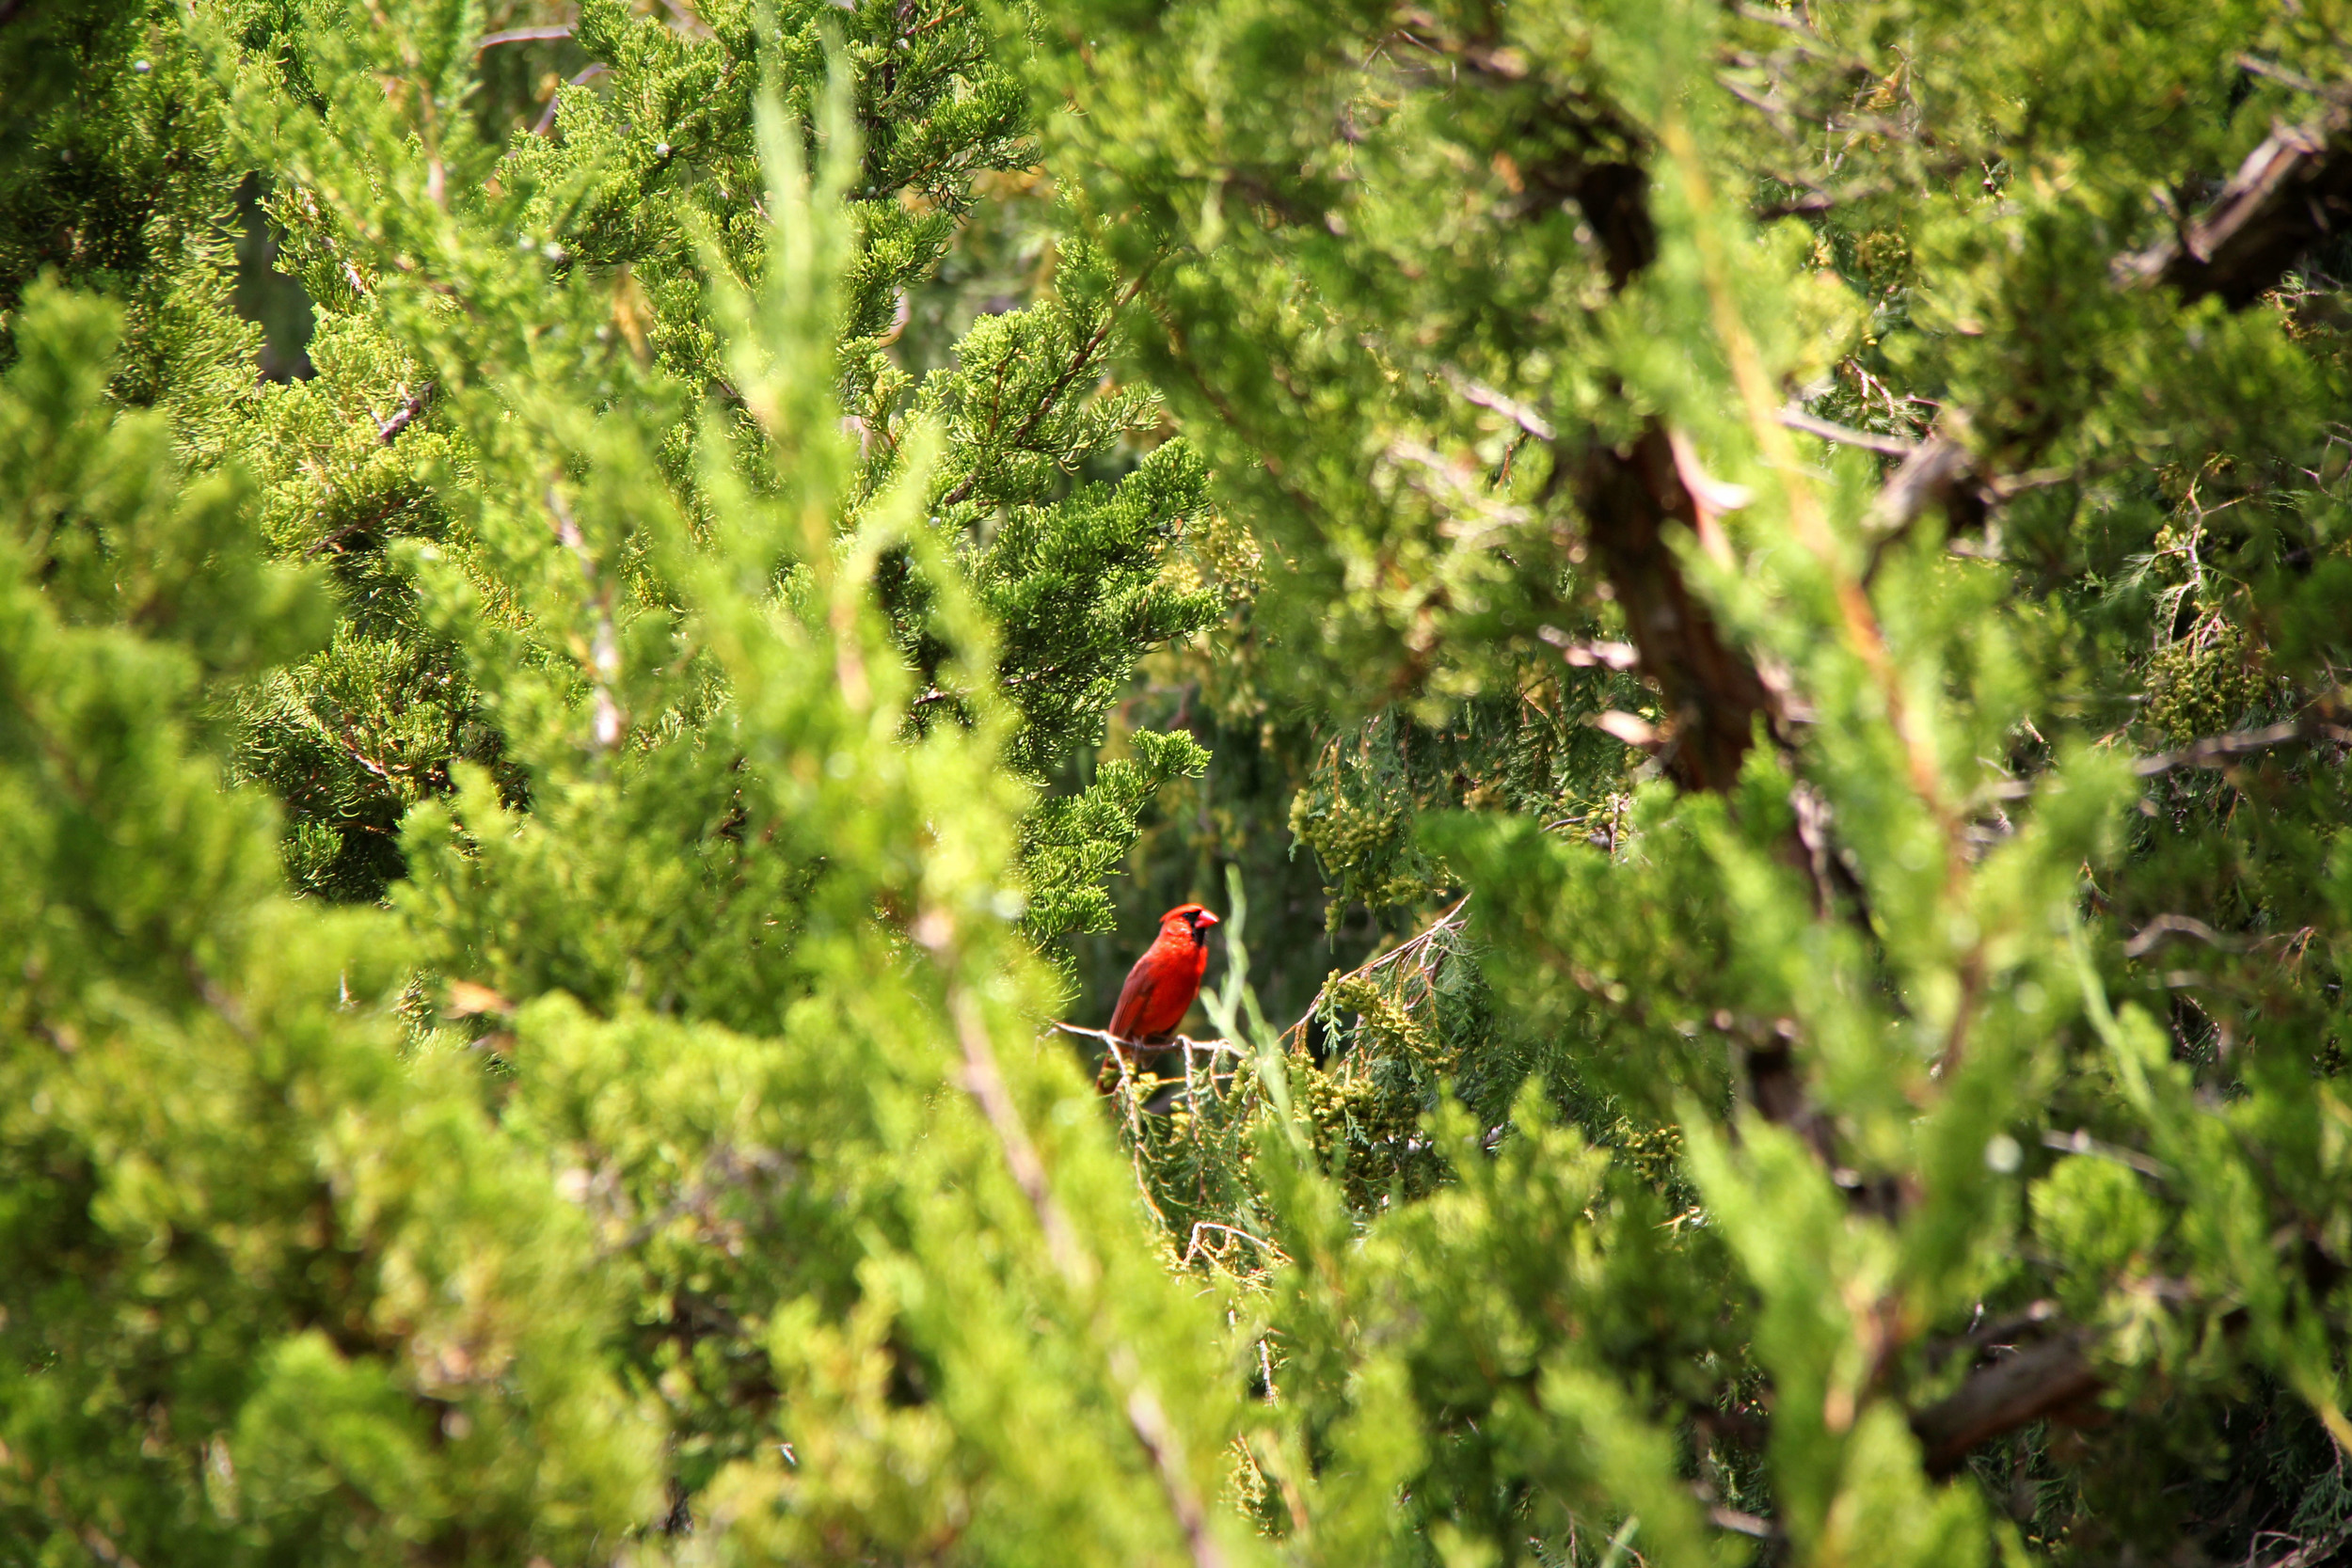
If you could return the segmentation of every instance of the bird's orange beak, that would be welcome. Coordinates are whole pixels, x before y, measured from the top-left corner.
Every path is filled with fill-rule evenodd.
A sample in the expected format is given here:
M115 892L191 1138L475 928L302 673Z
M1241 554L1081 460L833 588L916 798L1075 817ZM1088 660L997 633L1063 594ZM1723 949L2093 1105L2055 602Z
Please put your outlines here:
M1219 917L1204 910L1199 916L1197 922L1198 928L1205 928L1220 924Z

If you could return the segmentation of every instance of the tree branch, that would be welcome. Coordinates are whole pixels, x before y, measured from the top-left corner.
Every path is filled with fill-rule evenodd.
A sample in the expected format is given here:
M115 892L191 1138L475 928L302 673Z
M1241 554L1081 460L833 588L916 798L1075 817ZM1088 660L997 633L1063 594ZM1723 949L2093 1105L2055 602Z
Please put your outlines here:
M1869 524L1872 532L1886 538L1899 533L1934 504L1948 504L1963 495L1963 487L1974 473L1974 460L1966 449L1951 436L1941 431L1912 447L1894 474L1888 477L1870 508ZM1976 516L1982 518L1982 499L1969 494L1967 499L1976 501Z
M427 381L406 399L393 415L378 423L378 439L381 444L389 445L404 431L418 419L429 404L436 391L436 383Z
M2187 302L2218 295L2233 310L2246 306L2273 286L2301 254L2325 236L2352 222L2352 138L2347 138L2347 111L2338 106L2314 126L2279 126L2248 158L2208 208L2164 242L2115 262L2117 280L2129 285L2163 284L2177 290Z
M2088 1358L2091 1337L2088 1330L2069 1327L1979 1368L1949 1397L1913 1415L1910 1424L1923 1449L1926 1470L1938 1478L1956 1473L1972 1449L2005 1433L2083 1403L2101 1389L2104 1382Z
M2196 917L2176 913L2164 913L2156 916L2124 944L2124 956L2130 959L2141 958L2169 938L2175 936L2192 938L2223 952L2243 952L2251 944L2248 939L2219 932Z
M1035 434L1046 418L1057 409L1065 393L1105 347L1117 324L1119 312L1136 300L1160 259L1155 257L1104 312L1101 319L1078 344L1075 354L1049 386L1021 426L1003 445L1004 450L1019 451ZM981 482L983 458L932 505L943 510L971 498Z
M1917 451L1922 443L1916 439L1853 429L1817 418L1805 412L1801 405L1793 404L1778 412L1778 420L1784 426L1837 444L1852 446L1888 455L1907 456Z
M1690 588L1667 531L1676 523L1696 533L1700 525L1698 503L1679 470L1666 428L1653 419L1632 441L1622 447L1597 446L1570 458L1566 472L1597 564L1620 607L1643 672L1657 685L1675 729L1665 768L1684 788L1723 792L1733 788L1759 717L1775 732L1784 720L1780 701L1745 653L1730 645L1710 610Z
M1626 448L1563 454L1601 571L1623 608L1644 671L1658 685L1677 723L1676 744L1665 760L1669 773L1686 787L1720 791L1731 787L1758 716L1775 729L1785 717L1779 698L1745 654L1727 645L1710 615L1691 593L1664 533L1670 522L1698 528L1698 503L1672 461L1668 435L1655 420ZM2191 300L2216 294L2236 309L2263 293L2316 239L2352 222L2352 140L2345 109L2338 108L2316 129L2281 128L2252 153L2215 202L2173 241L2115 261L2113 274L2125 286L2165 282ZM1909 449L1870 510L1869 524L1880 552L1933 505L1947 508L1958 525L1980 524L1998 495L1956 435L1964 416L1953 415L1942 432ZM1655 257L1657 238L1646 210L1646 177L1633 165L1584 168L1568 185L1597 235L1613 288L1621 289ZM2352 738L2337 727L2274 726L2142 761L2142 774L2175 767L2207 767L2245 751L2309 736ZM1896 443L1811 420L1800 412L1784 424L1892 453Z
M2137 761L2134 771L2141 777L2151 777L2178 768L2216 768L2239 756L2298 741L2322 740L2352 745L2352 729L2314 720L2299 719L2200 739L2176 751L2151 754Z
M508 43L534 41L554 41L569 39L575 34L572 25L546 25L514 28L489 34L477 40L475 47L477 53Z

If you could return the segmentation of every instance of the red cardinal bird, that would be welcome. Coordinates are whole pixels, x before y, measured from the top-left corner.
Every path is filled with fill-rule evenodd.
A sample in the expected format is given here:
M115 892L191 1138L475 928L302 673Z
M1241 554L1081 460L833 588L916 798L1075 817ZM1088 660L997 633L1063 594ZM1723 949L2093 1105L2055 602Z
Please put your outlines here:
M1164 1045L1181 1022L1200 991L1207 962L1206 930L1219 924L1219 918L1195 902L1174 907L1162 917L1158 936L1129 972L1106 1032L1130 1047Z

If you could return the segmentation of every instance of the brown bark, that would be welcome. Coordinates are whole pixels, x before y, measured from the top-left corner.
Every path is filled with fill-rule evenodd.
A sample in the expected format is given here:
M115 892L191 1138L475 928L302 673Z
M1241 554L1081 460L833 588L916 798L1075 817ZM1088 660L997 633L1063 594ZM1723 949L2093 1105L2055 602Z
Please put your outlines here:
M1561 445L1555 470L1573 497L1597 564L1623 612L1641 670L1659 689L1672 730L1662 759L1668 774L1685 788L1721 792L1732 788L1759 719L1775 731L1781 717L1777 699L1750 658L1727 641L1710 610L1692 592L1671 542L1673 525L1698 531L1699 508L1676 459L1669 431L1653 416L1624 444ZM1620 291L1654 261L1659 242L1646 204L1647 176L1634 164L1611 161L1549 170L1540 182L1576 201L1596 239L1612 289Z
M1937 1478L1956 1473L1971 1449L1982 1443L2038 1419L2065 1412L2095 1397L2104 1383L2087 1355L2091 1338L2088 1330L2072 1327L2013 1351L1975 1370L1953 1395L1913 1415L1910 1426L1920 1443L1927 1471Z
M1642 670L1658 688L1673 729L1663 761L1670 775L1685 788L1723 792L1732 788L1759 718L1777 727L1778 702L1748 656L1729 643L1708 608L1692 593L1673 548L1669 530L1676 523L1695 532L1699 522L1694 500L1679 473L1665 428L1653 419L1626 446L1590 448L1576 457L1569 477L1592 552L1621 610Z
M2347 113L2338 108L2315 127L2280 127L2253 151L2205 211L2183 225L2175 237L2116 261L2115 274L2124 283L2159 283L2174 288L2188 301L2217 295L2233 309L2243 308L2277 284L2293 263L2318 241L2352 224L2352 140L2347 140Z

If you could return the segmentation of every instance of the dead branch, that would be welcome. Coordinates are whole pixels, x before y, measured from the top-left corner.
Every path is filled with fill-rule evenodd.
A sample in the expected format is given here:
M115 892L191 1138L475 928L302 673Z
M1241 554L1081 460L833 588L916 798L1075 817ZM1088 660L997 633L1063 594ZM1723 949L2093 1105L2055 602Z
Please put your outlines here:
M2139 777L2154 777L2179 768L2221 769L2239 758L2277 747L2307 742L2352 745L2352 729L2314 719L2285 721L2266 726L2201 738L2175 751L2153 753L2135 759L2134 770ZM1977 796L1987 802L2025 799L2031 795L2036 784L2030 779L2004 779L1979 787Z
M2218 932L2202 921L2185 914L2166 913L2155 917L2125 942L2123 952L2127 958L2139 958L2171 937L2188 937L2225 952L2244 951L2251 943L2246 939Z
M388 419L378 422L378 443L388 445L419 418L429 404L437 389L436 382L427 381L405 399L400 407Z
M2352 728L2314 720L2296 719L2257 728L2202 738L2176 751L2153 753L2136 762L2135 770L2140 777L2151 777L2178 768L2218 768L2233 758L2282 745L2306 741L2325 741L2352 745Z
M599 750L611 750L621 738L627 723L612 687L620 671L612 590L600 575L596 560L556 484L551 482L546 493L553 529L560 543L575 559L596 618L590 661L594 697L593 735Z
M1780 1539L1782 1533L1772 1522L1756 1514L1717 1504L1708 1508L1708 1520L1720 1528L1758 1540L1772 1541Z
M1552 440L1556 434L1554 428L1538 411L1524 404L1466 376L1449 366L1444 371L1447 382L1468 402L1503 415L1527 434L1540 440Z
M1608 641L1581 643L1557 627L1544 626L1536 632L1539 639L1561 650L1565 662L1575 668L1604 667L1620 672L1637 667L1639 657L1637 650L1629 643Z
M1189 1056L1195 1053L1239 1056L1247 1053L1225 1039L1197 1040L1180 1034L1170 1037L1165 1042L1142 1041L1115 1036L1106 1031L1057 1021L1052 1027L1070 1035L1096 1039L1120 1053L1149 1053L1182 1048Z
M1907 456L1918 450L1922 443L1915 439L1858 430L1816 418L1793 404L1779 411L1779 421L1787 427L1837 444L1851 446L1888 455Z
M1286 1046L1301 1037L1323 1004L1323 998L1336 987L1353 980L1367 978L1384 969L1422 954L1440 937L1463 928L1467 923L1461 914L1472 896L1466 894L1421 932L1345 974L1327 982L1307 1012L1280 1034L1279 1040Z
M2337 106L2315 126L2280 126L2252 151L2212 203L2173 236L2147 249L2120 259L2113 267L2119 282L2140 286L2162 284L2175 289L2186 302L2217 295L2233 309L2245 307L2275 285L2300 255L2322 238L2352 221L2352 138L2347 137L2347 112Z
M1278 1263L1286 1264L1294 1261L1282 1248L1256 1235L1228 1224L1204 1220L1196 1222L1191 1227L1188 1245L1180 1262L1188 1265L1201 1250L1201 1232L1216 1231L1250 1243Z
M518 42L561 40L573 37L575 29L570 25L544 25L513 28L486 35L476 41L475 50L477 54L497 46Z
M2045 1129L2041 1137L2042 1147L2060 1152L2106 1159L2123 1164L2142 1174L2154 1178L2163 1178L2170 1174L2162 1164L2137 1151L2094 1138L2085 1130L2077 1128L2072 1134Z
M2295 1543L2295 1549L2259 1568L2317 1568L2318 1564L2330 1560L2335 1550L2352 1536L2352 1522L2346 1522L2313 1537L2301 1538L2280 1531L2261 1531L2255 1536L2258 1543L2265 1540Z
M2098 1393L2104 1383L2089 1357L2092 1336L2082 1328L2066 1328L1974 1370L1954 1394L1913 1415L1910 1424L1922 1448L1928 1473L1940 1478L1955 1474L1972 1448L2028 1423L2079 1406Z

